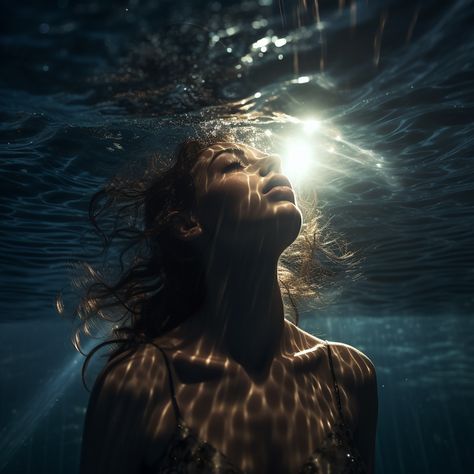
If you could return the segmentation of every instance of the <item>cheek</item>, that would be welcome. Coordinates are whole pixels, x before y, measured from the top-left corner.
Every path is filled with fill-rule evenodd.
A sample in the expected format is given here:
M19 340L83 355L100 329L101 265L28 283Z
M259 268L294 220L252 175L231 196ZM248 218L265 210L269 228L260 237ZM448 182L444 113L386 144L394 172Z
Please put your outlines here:
M208 224L219 221L221 226L225 223L234 223L258 218L265 209L265 205L258 191L258 182L247 175L242 174L236 175L225 179L217 180L208 185L204 193L200 196L198 205L201 219Z
M198 195L198 213L201 224L208 235L218 236L223 241L233 245L237 243L244 245L255 243L256 239L264 239L267 244L276 245L281 250L293 242L300 230L302 219L300 211L294 204L287 201L275 201L261 195L261 183L259 177L246 174L236 174L222 179L216 179L208 181L207 186L201 186Z

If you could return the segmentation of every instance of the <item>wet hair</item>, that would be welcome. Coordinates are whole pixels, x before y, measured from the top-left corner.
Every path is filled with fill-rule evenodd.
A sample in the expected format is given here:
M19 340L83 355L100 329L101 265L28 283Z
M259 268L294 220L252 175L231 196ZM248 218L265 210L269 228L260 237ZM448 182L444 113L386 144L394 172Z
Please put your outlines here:
M107 339L87 354L82 373L84 383L85 371L92 355L104 345L115 344L110 359L125 350L138 346L138 342L149 340L163 334L177 326L201 308L205 295L204 266L194 246L175 237L173 231L173 217L177 212L192 212L195 208L195 191L191 169L203 151L217 142L234 142L235 138L228 135L213 135L185 140L168 160L158 156L151 159L138 177L122 173L113 178L100 190L92 196L89 206L89 218L95 233L102 238L102 262L81 262L79 275L75 280L75 286L80 289L80 299L73 312L73 319L79 323L74 331L72 341L76 349L82 353L81 336L97 337L104 332ZM301 301L312 303L320 299L320 290L326 281L352 264L354 253L348 251L345 242L331 234L326 226L321 225L321 214L315 206L315 200L305 201L300 196L298 202L303 215L303 224L299 236L281 255L278 266L278 275L285 307L285 316L297 325L299 318L298 306ZM58 309L61 313L62 303L58 299Z

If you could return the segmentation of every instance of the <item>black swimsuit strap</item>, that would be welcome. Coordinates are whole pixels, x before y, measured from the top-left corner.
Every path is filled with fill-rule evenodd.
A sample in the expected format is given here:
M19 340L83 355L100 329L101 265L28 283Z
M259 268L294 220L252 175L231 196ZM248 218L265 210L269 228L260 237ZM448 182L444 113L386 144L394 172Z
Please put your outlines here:
M171 364L168 357L163 349L152 342L147 341L158 349L159 349L163 356L168 370L169 385L172 399L172 403L175 411L175 416L179 424L181 422L182 418L177 401L175 395L175 391L173 381L172 373ZM333 360L332 353L329 342L327 340L325 341L328 353L329 364L333 380L333 384L337 402L338 410L341 422L345 425L340 394L339 385L338 385L335 373Z
M340 419L343 424L345 424L342 409L342 405L340 396L340 392L335 373L334 368L332 353L329 342L326 340L326 344L328 352L329 363L332 375L334 388L336 395L337 402Z
M178 423L180 423L182 419L178 404L175 395L175 391L173 382L171 364L164 350L152 342L147 341L158 349L159 349L163 356L168 370L169 385L172 399L172 403L175 411L175 415Z

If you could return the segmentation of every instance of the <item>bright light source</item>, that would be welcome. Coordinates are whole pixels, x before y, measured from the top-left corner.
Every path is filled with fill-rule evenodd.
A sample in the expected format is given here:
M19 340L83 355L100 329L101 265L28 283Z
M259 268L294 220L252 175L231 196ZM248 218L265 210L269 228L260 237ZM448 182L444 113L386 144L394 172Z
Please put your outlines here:
M310 82L310 78L307 76L300 76L300 77L296 79L298 80L296 81L298 84L302 84Z
M252 44L252 48L255 49L259 49L266 46L271 42L271 38L267 37L263 37L256 42Z
M275 39L274 43L276 47L280 47L284 46L287 42L287 40L285 38Z
M314 119L303 120L303 130L307 133L312 133L318 129L320 128L320 123L318 120Z
M288 176L290 180L295 182L299 181L308 173L313 161L311 157L315 154L309 143L301 139L289 139L286 144L286 148L282 162L283 172Z

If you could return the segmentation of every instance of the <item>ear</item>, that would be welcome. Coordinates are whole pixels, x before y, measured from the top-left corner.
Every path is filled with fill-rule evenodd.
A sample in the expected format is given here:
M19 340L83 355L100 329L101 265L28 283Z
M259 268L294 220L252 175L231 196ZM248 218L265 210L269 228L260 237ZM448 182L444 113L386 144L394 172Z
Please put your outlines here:
M180 240L185 241L191 241L197 238L202 234L203 230L198 220L192 215L188 213L180 211L173 211L171 216L172 230L174 236Z

